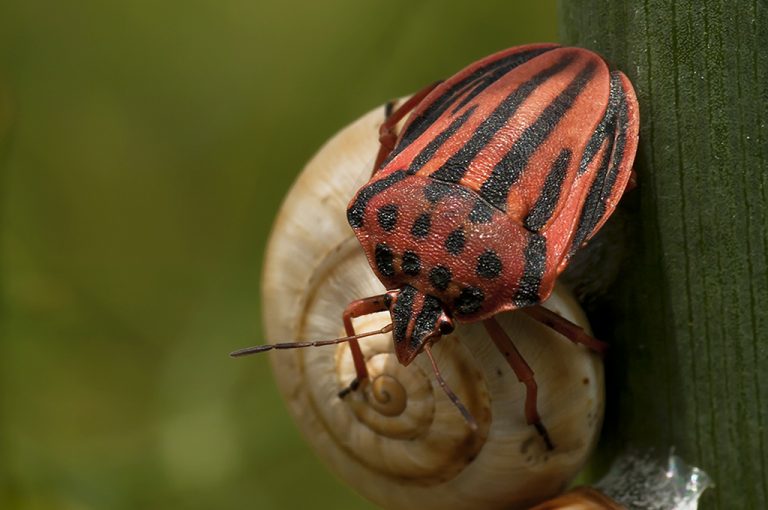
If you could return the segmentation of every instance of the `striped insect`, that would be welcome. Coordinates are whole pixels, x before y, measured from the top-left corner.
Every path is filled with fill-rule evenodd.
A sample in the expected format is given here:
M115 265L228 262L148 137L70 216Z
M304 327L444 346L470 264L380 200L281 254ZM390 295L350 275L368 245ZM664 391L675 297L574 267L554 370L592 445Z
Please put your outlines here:
M454 322L482 322L526 390L525 415L551 449L553 444L536 408L537 388L532 370L494 318L500 312L520 309L577 343L601 352L605 346L575 325L540 305L551 293L556 279L576 250L588 241L610 216L631 179L638 134L639 111L632 85L624 74L610 69L600 56L585 49L538 44L507 49L480 60L450 78L423 89L390 114L380 129L380 149L370 181L357 192L348 206L347 217L375 273L389 291L350 303L342 316L348 337L331 340L258 346L232 353L236 356L273 349L349 342L356 370L356 379L339 393L343 398L369 377L358 340L364 336L392 331L398 361L407 366L422 351L430 357L438 381L472 428L476 422L442 378L431 352L431 345L454 330ZM387 310L393 322L380 331L355 334L352 318ZM408 116L398 135L396 125Z

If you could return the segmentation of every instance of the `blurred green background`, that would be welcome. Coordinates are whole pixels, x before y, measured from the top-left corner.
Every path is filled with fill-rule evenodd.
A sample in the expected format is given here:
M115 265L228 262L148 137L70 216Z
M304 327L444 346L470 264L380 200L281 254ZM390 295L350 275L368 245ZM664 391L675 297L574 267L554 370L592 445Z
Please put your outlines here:
M230 349L260 342L259 271L269 228L283 196L302 165L325 139L354 118L388 99L411 92L493 51L527 42L556 40L554 2L331 1L298 3L256 0L77 1L1 0L0 5L0 251L2 302L0 325L0 509L301 508L371 508L328 473L306 448L277 396L266 358L228 359Z

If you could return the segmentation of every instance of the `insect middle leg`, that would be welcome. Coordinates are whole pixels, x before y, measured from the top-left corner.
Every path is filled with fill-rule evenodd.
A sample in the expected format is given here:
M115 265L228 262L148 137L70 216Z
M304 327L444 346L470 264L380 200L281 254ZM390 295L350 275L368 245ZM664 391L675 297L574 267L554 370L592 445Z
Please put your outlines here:
M596 339L587 333L584 329L543 306L538 305L528 307L521 309L526 313L533 318L550 328L566 337L574 343L581 344L585 346L591 350L600 354L604 354L608 348L608 344Z
M504 356L520 382L524 384L526 388L525 413L527 423L534 426L549 450L553 450L554 446L546 428L542 423L537 408L537 384L532 370L512 341L493 317L482 322L498 349Z
M387 310L386 294L353 301L347 306L343 314L343 322L347 336L354 336L356 333L351 319L358 317ZM363 354L357 339L349 340L350 348L356 372L356 376L349 385L338 393L339 398L343 398L351 392L356 390L363 381L368 378L368 372Z
M416 93L395 110L391 111L391 103L387 103L386 118L379 128L379 136L380 148L374 166L372 174L375 174L379 169L381 165L395 147L398 135L396 128L397 124L419 104L440 82L436 82L429 85Z

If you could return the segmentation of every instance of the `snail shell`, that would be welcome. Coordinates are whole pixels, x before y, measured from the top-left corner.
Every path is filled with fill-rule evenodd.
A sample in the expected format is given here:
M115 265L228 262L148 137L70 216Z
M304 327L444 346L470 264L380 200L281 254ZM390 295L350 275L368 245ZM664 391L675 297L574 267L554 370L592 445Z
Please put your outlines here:
M624 510L627 508L596 489L588 487L579 487L567 493L547 501L530 509L531 510Z
M601 424L604 399L602 366L600 358L519 312L500 314L497 319L536 373L538 385L538 409L556 447L549 452L534 428L526 423L524 415L525 389L479 324L459 324L454 333L441 339L432 349L445 379L479 423L479 429L473 433L436 383L428 360L422 355L406 368L396 361L391 334L382 334L360 340L371 380L342 400L337 395L356 375L347 344L274 352L271 356L275 377L290 411L309 444L337 475L356 491L383 508L455 509L468 508L524 508L557 494L573 479L594 447ZM354 192L368 180L378 147L378 125L384 120L385 108L378 108L349 125L328 142L305 168L288 195L276 220L266 255L263 279L263 318L269 341L334 338L345 335L341 317L347 303L386 291L374 275L346 219L345 209ZM559 286L545 306L588 329L584 314L568 291ZM377 330L391 321L386 312L355 319L357 332Z

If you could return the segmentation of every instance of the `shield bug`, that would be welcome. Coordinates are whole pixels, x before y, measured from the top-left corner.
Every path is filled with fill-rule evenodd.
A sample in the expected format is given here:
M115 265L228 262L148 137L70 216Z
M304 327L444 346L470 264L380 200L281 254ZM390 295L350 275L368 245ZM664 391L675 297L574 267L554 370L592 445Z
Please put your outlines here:
M570 322L540 305L551 293L557 276L564 270L570 257L598 231L614 210L630 180L638 135L638 106L631 83L621 71L612 71L600 56L588 50L544 43L506 49L474 63L450 78L423 89L390 114L380 129L380 148L371 179L351 198L346 217L364 250L373 271L389 291L349 303L342 317L348 337L321 341L264 345L233 352L237 356L270 350L349 342L357 377L338 394L343 398L369 378L359 338L391 330L399 363L407 366L422 351L430 357L437 381L473 428L476 422L443 379L431 353L431 345L454 330L454 322L483 322L488 334L526 388L525 417L551 449L552 442L536 408L537 387L533 372L493 316L501 312L519 309L577 343L602 352L604 345ZM383 311L391 313L391 324L378 331L355 334L352 318ZM395 126L408 117L399 135Z

